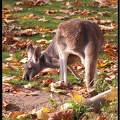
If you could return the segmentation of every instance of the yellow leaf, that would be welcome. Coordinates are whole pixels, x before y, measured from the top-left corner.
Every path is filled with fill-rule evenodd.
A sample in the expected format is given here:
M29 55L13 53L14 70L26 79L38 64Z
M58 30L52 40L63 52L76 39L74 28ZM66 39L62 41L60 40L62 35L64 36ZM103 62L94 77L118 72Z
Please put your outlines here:
M24 19L28 19L30 17L26 16L23 16L20 18Z
M5 17L6 19L12 16L12 14L5 14Z
M104 98L109 101L116 100L118 100L118 88L112 87L111 86L110 92L109 92L101 97Z
M8 10L14 10L12 6L8 4L7 4L4 6L2 7Z
M2 66L2 70L3 72L7 72L13 70L15 69L10 66L8 65L10 64L4 64L3 62Z
M83 98L81 94L80 96L76 91L73 91L73 98L78 102L82 102Z
M48 120L49 117L47 113L51 111L50 110L49 108L44 108L40 109L40 110L36 112L37 116L37 119L44 120Z
M49 87L42 87L42 90L49 90Z
M49 32L51 30L48 28L42 28L42 32Z

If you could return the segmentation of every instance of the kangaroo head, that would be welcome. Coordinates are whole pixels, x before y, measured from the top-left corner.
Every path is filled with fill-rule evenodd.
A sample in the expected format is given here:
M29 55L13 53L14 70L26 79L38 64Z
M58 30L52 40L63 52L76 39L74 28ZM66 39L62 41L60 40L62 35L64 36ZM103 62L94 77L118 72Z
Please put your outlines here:
M25 80L31 80L31 78L33 78L36 74L40 72L41 69L40 64L41 50L41 48L39 47L33 48L32 44L30 44L27 46L27 50L28 60L24 67L24 71L23 78Z

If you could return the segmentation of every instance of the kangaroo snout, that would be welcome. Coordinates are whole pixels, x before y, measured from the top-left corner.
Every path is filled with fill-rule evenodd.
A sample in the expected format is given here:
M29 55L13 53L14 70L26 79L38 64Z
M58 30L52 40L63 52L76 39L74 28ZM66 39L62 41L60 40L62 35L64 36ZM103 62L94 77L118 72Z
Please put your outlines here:
M30 81L28 80L30 80L29 76L24 75L22 78L24 80Z

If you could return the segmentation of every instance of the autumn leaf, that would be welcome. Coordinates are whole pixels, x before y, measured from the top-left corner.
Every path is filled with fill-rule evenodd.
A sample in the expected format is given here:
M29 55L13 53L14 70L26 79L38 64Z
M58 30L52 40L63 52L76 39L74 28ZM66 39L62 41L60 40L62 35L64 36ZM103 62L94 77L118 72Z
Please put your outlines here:
M3 38L3 43L4 43L8 45L14 44L14 43L18 41L14 39L13 36L8 36Z
M22 63L26 63L28 60L28 58L26 57L21 60L19 61Z
M104 120L104 116L103 115L99 115L96 120Z
M68 102L70 103L64 103L64 104L60 106L60 110L65 110L69 109L73 107L72 103Z
M74 100L76 100L78 102L82 102L83 98L81 94L80 96L76 91L72 91L73 96Z
M109 65L114 62L111 61L108 61L104 60L104 61L99 59L97 63L97 66L100 67L104 67Z
M57 69L47 68L43 70L40 72L40 75L51 74L51 75L59 73L58 72L58 70Z
M18 118L16 117L25 113L21 111L20 111L12 111L11 113L10 111L9 118Z
M13 92L14 91L18 92L19 90L17 87L8 83L2 83L2 90L5 92Z
M11 5L7 4L3 6L3 8L11 11L13 10L13 7Z
M69 109L67 110L63 110L59 111L49 114L49 116L48 120L71 120L73 116L74 112L73 113L73 109Z
M49 90L52 92L62 94L66 94L66 90L63 90L59 88L65 87L61 84L60 85L55 83L51 83L49 86Z
M37 119L46 120L48 120L49 117L47 113L51 110L48 108L43 108L41 109L36 112L37 116Z
M9 53L10 57L5 59L6 61L17 62L18 62L18 61L15 56L14 54L10 54Z
M111 88L108 93L107 91L106 94L105 94L101 97L105 99L108 101L118 100L118 88L112 87Z
M116 37L117 35L118 34L113 34L105 33L104 36L106 37L107 36L112 37Z
M17 76L3 76L2 79L3 82L8 82L9 84L11 80L16 79L21 79Z
M63 15L65 16L55 16L54 18L58 20L64 20L69 18L69 16L67 15Z

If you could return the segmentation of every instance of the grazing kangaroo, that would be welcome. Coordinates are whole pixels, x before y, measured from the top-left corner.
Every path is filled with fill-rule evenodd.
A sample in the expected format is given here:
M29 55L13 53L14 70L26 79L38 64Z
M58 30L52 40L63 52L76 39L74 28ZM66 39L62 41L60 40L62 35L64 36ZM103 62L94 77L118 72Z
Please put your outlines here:
M23 79L28 80L29 80L45 68L59 68L60 66L60 80L63 80L66 85L67 83L67 65L71 71L75 74L75 76L79 78L79 76L73 69L70 65L76 62L81 58L81 60L85 67L85 76L86 84L88 92L90 92L94 83L94 78L96 71L96 67L98 56L98 54L102 45L104 41L104 38L101 30L97 24L91 21L85 20L79 18L75 18L65 22L63 22L59 24L56 34L53 40L46 50L45 50L41 52L41 47L33 48L32 44L28 45L27 50L28 57L28 61L24 67L25 71L24 76L23 74Z

